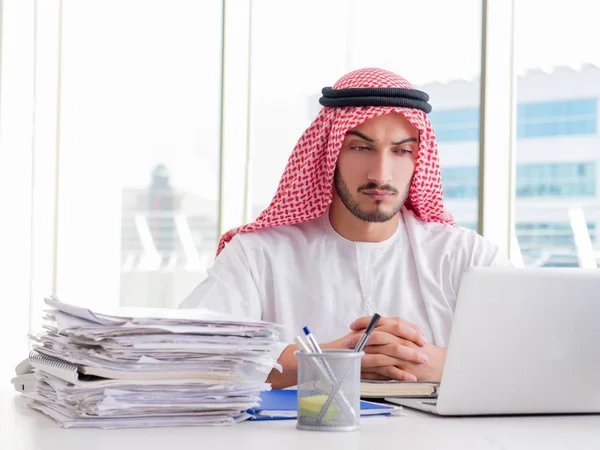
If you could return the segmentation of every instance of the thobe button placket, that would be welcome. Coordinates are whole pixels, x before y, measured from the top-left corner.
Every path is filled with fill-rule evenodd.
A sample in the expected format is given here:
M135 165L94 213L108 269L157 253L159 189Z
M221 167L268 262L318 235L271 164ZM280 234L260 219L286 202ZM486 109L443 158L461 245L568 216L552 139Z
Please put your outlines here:
M365 303L365 312L368 316L372 315L372 307L371 302L369 297Z

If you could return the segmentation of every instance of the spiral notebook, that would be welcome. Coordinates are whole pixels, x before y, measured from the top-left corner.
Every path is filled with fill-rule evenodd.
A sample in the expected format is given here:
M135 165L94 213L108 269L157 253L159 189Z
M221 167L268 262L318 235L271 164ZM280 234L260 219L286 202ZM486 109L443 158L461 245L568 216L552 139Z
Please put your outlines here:
M190 384L197 383L199 378L206 375L205 373L189 372L131 372L119 371L103 368L77 365L56 357L42 353L36 350L32 350L29 355L29 362L33 368L41 370L63 380L78 386L97 387L106 387L114 385L132 384L139 385L175 384Z
M76 384L80 381L80 375L78 366L58 358L43 354L35 350L32 350L29 355L29 363L35 368L40 369L65 381Z

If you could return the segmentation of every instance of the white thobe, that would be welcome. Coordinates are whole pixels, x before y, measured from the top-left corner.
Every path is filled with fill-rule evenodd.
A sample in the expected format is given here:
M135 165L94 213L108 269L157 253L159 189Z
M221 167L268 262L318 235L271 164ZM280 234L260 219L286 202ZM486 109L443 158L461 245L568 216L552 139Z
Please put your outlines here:
M446 348L449 339L458 289L463 271L470 266L498 266L510 265L509 261L499 253L498 249L472 230L436 223L425 223L416 218L411 211L403 210L395 233L383 242L353 242L339 235L330 224L328 212L319 218L296 225L279 226L235 235L216 259L207 276L182 303L180 307L191 308L201 306L236 315L278 323L285 326L279 351L292 342L295 335L302 335L302 326L308 326L318 341L324 343L340 338L349 332L349 324L357 318L377 312L381 315L401 317L419 326L430 343Z

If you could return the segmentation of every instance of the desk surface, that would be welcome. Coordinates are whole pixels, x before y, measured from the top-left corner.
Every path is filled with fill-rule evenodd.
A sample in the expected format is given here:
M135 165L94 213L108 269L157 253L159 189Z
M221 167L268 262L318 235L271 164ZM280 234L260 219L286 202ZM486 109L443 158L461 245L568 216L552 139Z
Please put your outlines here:
M113 450L141 448L147 450L202 448L225 450L242 448L268 450L301 450L322 448L351 450L358 449L391 449L398 448L414 450L439 449L483 450L494 449L514 450L600 449L600 415L546 416L471 418L443 418L407 409L402 416L362 418L360 432L312 432L295 430L295 421L246 422L230 427L165 428L112 430L86 429L62 429L49 418L26 407L20 395L2 387L0 391L0 449L23 450L55 449L60 450Z

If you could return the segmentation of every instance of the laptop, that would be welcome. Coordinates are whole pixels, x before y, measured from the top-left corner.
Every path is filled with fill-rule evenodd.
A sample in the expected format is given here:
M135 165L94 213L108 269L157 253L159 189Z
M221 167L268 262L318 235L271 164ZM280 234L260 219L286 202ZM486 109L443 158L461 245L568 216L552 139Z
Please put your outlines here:
M453 323L437 399L385 398L390 402L440 415L457 416L479 415L600 413L600 269L548 268L471 268L464 273L459 290Z

